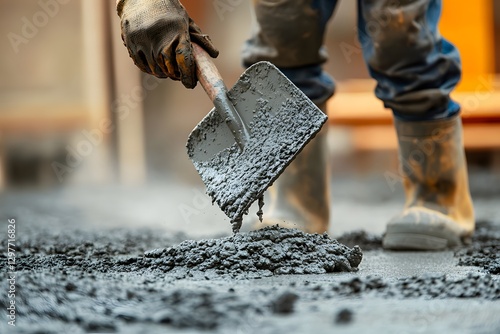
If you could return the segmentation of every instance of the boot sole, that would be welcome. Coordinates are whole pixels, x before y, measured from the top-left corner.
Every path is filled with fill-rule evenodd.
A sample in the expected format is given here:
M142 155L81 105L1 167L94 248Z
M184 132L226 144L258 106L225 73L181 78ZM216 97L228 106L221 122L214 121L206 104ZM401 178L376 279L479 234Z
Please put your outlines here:
M402 213L401 215L392 219L387 226L387 230L383 239L383 246L385 249L400 250L421 250L436 251L464 245L466 235L468 235L464 229L460 228L458 224L443 214L426 208L411 208Z
M417 224L392 224L387 227L386 233L383 239L383 246L385 249L400 250L424 250L435 251L463 245L461 237L457 235L457 233L450 229L446 228L446 224L431 225Z
M423 234L407 233L389 233L391 234L386 234L383 240L383 246L385 249L398 250L427 250L431 251L442 250L446 249L448 246L448 240L444 238Z

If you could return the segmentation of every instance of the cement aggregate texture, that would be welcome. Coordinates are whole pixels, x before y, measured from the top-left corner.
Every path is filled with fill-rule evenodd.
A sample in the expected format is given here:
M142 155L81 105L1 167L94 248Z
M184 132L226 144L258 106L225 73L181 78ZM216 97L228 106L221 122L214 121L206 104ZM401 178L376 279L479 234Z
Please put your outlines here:
M484 272L496 275L500 275L500 225L485 221L480 221L476 223L476 229L470 244L466 245L455 250L455 255L458 259L458 265L465 266L474 266L482 268ZM361 230L346 233L338 237L337 241L349 247L357 245L364 251L378 250L382 250L382 236L371 234Z
M58 274L46 272L36 272L19 276L19 284L17 316L23 321L20 327L29 333L59 333L58 327L75 327L77 332L119 332L122 327L132 324L154 324L164 326L164 330L181 329L213 330L220 328L237 327L246 319L260 316L267 317L293 314L298 303L320 303L333 298L379 298L403 300L424 298L441 299L448 298L494 300L500 300L500 281L489 275L471 274L463 278L449 278L445 276L429 276L404 278L395 281L378 277L355 277L327 283L314 283L310 281L292 282L278 287L253 285L231 288L236 284L229 282L212 286L203 281L188 287L180 287L160 276L116 273L103 275L95 275L77 271ZM340 314L335 322L342 323L352 321L352 315Z
M459 265L480 267L490 274L500 275L500 225L496 224L492 224L486 221L476 223L476 230L470 245L462 249L457 250L455 254L459 259Z
M146 252L145 257L141 263L165 271L184 271L190 273L197 272L206 275L229 275L236 278L257 278L275 275L298 274L322 274L336 272L352 272L356 271L362 259L362 253L359 247L349 248L332 239L326 234L307 234L299 230L281 228L277 225L246 233L241 233L227 238L195 241L186 241L175 247L159 249Z
M312 139L326 121L328 117L316 107L313 103L271 64L259 63L249 68L229 92L229 96L242 118L249 126L251 133L243 152L236 144L232 134L226 129L225 120L220 119L219 115L213 111L194 129L187 143L188 153L206 188L206 192L230 219L235 233L239 231L242 223L243 215L248 213L249 207L262 196L264 192L277 178L306 144ZM226 147L228 141L233 143ZM213 153L210 157L209 152Z
M471 306L482 311L474 316L477 322L469 321L465 331L459 331L465 321L454 322L457 332L499 333L500 325L492 316L500 311L500 277L489 270L484 261L478 262L463 275L425 272L407 277L390 277L363 274L352 270L362 265L359 249L343 246L325 235L308 235L295 230L286 230L275 227L225 238L185 241L187 235L166 233L147 229L90 231L72 229L69 225L47 230L35 225L25 225L18 241L16 296L18 324L15 329L7 326L5 321L0 322L0 333L169 333L184 332L250 333L311 332L300 327L301 319L320 318L312 325L319 332L356 326L366 321L362 318L391 306L392 322L397 320L396 314L403 305L410 310L414 304L421 310L431 301L443 300L444 304L433 302L432 319L451 317L447 310L457 308L463 318ZM457 260L483 253L485 261L491 258L484 250L495 245L498 230L496 225L483 222L478 224L478 233L470 246L455 253ZM311 255L328 258L339 269L352 268L343 273L287 275L268 259L273 259L304 268L311 267L326 273L322 259L313 259ZM360 231L341 236L340 240L356 240L362 245L372 245L371 254L383 253L376 246L379 237ZM212 262L218 269L209 274L207 254L218 250L221 261ZM229 267L220 265L232 257L251 270L246 278L233 262ZM0 291L7 290L7 271L0 271ZM405 311L403 326L415 317L414 311ZM285 258L296 253L306 263L296 264L293 257ZM7 305L6 294L0 293L0 305ZM255 253L264 252L264 257L250 257L251 248ZM262 260L267 269L260 270L256 265ZM362 304L373 305L369 312L363 309ZM163 263L171 260L174 265L171 269ZM0 261L6 262L6 254L2 252ZM373 330L373 325L367 324L366 332ZM412 328L399 327L403 332ZM238 273L230 278L229 272ZM311 242L323 247L311 246Z

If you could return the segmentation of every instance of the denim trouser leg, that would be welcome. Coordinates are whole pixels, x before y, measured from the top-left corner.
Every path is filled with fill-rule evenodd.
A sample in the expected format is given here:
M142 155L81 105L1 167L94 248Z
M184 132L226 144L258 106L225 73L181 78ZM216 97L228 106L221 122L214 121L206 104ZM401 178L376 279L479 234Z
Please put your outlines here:
M441 12L441 0L359 0L359 36L363 49L363 54L372 77L377 80L376 96L383 101L385 106L392 109L396 117L406 120L430 120L451 117L459 112L460 106L449 98L449 94L460 80L461 74L461 65L459 53L455 47L441 36L438 30L438 24Z
M334 83L330 76L324 72L321 65L327 60L326 50L323 46L325 27L336 6L337 0L254 0L255 21L251 38L245 44L242 54L244 66L249 66L259 61L269 61L275 65L316 104L321 104L334 94Z
M358 16L359 36L363 49L363 54L371 76L377 80L376 96L383 101L385 106L392 109L396 117L406 120L427 120L451 117L459 112L460 106L451 100L449 95L460 79L461 73L461 66L459 53L453 45L439 35L438 26L441 10L441 0L358 0ZM323 71L321 65L328 59L323 44L325 27L335 8L338 0L254 0L255 19L252 37L246 42L243 52L243 62L245 67L262 60L270 61L280 68L308 97L318 104L327 100L334 92L334 81Z

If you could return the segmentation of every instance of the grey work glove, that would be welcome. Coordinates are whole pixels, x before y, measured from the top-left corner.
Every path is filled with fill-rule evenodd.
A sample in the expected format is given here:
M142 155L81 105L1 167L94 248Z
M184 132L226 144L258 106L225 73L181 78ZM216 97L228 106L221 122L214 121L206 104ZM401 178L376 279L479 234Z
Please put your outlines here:
M191 42L195 42L208 52L211 57L217 57L219 52L213 45L209 37L201 32L199 28L188 15L185 9L178 0L117 0L117 12L121 19L122 38L135 64L143 71L161 78L169 78L181 81L186 88L194 88L197 82L196 69Z

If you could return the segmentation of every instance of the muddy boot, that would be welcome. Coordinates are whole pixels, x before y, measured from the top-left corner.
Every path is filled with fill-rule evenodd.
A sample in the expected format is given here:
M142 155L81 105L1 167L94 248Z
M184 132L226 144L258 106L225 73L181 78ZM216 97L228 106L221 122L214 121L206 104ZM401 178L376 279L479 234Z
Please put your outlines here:
M258 222L253 226L258 229L267 226L279 224L279 227L296 228L309 233L322 233L328 230L330 198L327 149L326 140L327 124L322 129L306 146L285 170L269 189L265 196L266 203L264 209L263 222ZM322 111L326 112L326 103L319 106Z
M383 241L383 245L385 249L439 250L460 245L468 242L474 231L474 215L472 202L469 191L467 171L462 138L462 129L460 116L444 120L416 122L410 122L395 120L399 143L400 161L406 197L406 202L404 211L389 222Z

